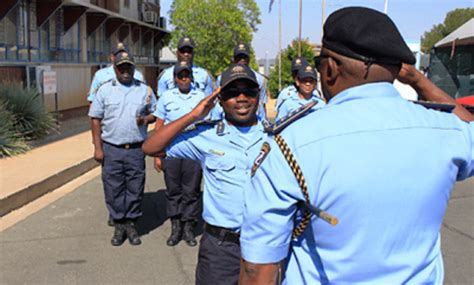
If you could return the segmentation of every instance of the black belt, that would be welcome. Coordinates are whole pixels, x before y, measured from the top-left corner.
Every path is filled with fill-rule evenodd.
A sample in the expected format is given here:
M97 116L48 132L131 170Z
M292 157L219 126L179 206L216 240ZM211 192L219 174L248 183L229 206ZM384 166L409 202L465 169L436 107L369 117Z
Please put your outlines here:
M127 144L118 145L114 144L104 141L103 142L105 143L112 146L119 148L126 149L130 149L141 148L141 147L143 143L144 142L140 142Z
M236 232L226 228L211 225L206 223L205 226L205 231L208 233L221 241L225 241L238 244L241 242L239 242L240 234Z

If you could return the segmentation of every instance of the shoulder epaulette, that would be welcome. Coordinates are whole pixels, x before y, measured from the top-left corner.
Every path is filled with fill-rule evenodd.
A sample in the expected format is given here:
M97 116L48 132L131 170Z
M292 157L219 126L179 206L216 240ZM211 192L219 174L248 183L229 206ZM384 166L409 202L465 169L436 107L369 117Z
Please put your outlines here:
M171 68L173 67L169 67L167 68L166 68L160 72L160 73L157 78L158 80L159 81L166 71L170 68Z
M268 133L273 134L277 134L279 133L285 128L293 122L297 120L307 114L311 109L314 106L319 102L316 101L312 101L292 111L285 116L276 121L274 124L265 126L265 132Z
M96 94L100 87L101 87L107 83L109 82L113 82L112 83L115 87L115 79L111 79L104 81L100 83L99 84L97 87L94 91L95 95Z
M451 113L452 111L455 107L455 105L443 103L439 103L430 101L410 101L416 104L420 105L428 109L432 109L443 112Z

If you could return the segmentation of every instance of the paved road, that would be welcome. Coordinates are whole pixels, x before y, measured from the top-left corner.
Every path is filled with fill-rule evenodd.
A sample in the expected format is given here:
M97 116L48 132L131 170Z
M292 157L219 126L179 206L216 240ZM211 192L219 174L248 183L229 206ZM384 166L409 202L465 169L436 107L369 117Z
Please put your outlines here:
M52 203L33 215L11 227L0 234L0 284L123 284L127 283L144 284L193 284L197 253L197 247L191 248L182 242L175 247L166 247L165 242L170 232L169 222L165 221L164 186L162 176L155 173L148 159L148 174L144 204L144 218L139 225L143 244L135 248L126 242L120 247L112 247L109 242L113 232L112 228L106 226L107 213L104 206L100 177L94 178L63 198ZM442 238L446 268L445 284L474 284L474 178L466 182L458 184L453 193L443 227Z

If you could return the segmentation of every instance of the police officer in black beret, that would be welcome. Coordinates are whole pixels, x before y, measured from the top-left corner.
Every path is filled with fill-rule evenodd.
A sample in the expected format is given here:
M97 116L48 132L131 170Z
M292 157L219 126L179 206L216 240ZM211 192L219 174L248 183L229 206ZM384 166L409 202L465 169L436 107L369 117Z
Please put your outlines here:
M334 12L325 23L321 55L316 58L316 65L321 75L321 87L328 102L325 107L299 118L268 140L267 155L261 158L245 200L246 205L240 239L243 261L240 284L276 284L279 265L283 264L283 284L405 284L443 284L443 263L440 245L440 229L453 184L474 175L474 123L467 123L459 119L474 121L473 117L460 105L455 105L454 114L431 110L403 99L392 84L396 78L411 85L427 99L441 103L455 103L453 99L441 91L407 64L415 64L415 58L388 16L375 10L359 7L349 7Z

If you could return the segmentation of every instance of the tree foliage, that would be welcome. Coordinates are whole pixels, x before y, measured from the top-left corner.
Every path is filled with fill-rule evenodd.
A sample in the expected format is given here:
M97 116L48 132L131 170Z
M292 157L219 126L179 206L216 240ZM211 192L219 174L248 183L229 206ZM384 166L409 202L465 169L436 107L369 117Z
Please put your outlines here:
M235 45L241 42L251 45L253 32L257 31L257 25L260 24L260 11L254 0L175 0L171 6L170 17L170 22L174 27L171 42L172 47L176 47L178 39L185 35L190 36L195 42L196 47L195 50L194 62L199 66L206 68L214 75L221 73L232 61L233 51ZM252 50L251 59L251 64L255 65L254 53Z
M298 56L299 43L298 39L294 39L291 43L287 48L281 51L281 62L282 66L281 75L281 85L282 89L289 85L293 83L293 79L291 73L291 63L292 59ZM279 85L279 68L278 57L277 55L275 68L270 72L269 77L270 77L268 82L267 89L269 91L272 98L276 98L280 90L278 89ZM314 55L313 47L307 39L306 39L301 42L301 55L306 58L311 65L313 61Z
M444 22L440 24L434 25L430 31L425 32L421 39L422 51L428 53L433 46L439 41L445 37L472 18L474 18L474 8L466 8L464 9L456 9L447 13Z

